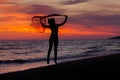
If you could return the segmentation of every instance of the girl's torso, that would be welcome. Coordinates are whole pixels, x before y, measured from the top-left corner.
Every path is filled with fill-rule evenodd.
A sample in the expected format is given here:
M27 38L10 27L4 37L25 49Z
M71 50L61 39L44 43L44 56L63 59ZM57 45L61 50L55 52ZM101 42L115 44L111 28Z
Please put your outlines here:
M50 26L51 31L51 35L58 35L58 25L57 24L53 26Z

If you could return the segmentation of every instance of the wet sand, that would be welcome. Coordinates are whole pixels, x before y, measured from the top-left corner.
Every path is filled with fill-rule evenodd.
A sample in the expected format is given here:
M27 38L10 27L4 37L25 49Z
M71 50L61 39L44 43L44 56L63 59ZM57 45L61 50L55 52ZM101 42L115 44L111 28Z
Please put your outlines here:
M107 77L112 77L109 75L116 75L120 73L120 54L116 54L112 55L100 56L98 57L90 58L78 60L68 62L60 63L56 65L51 65L46 67L42 67L26 70L22 71L14 72L3 74L0 75L0 80L64 80L73 79L77 80L92 79L96 79L96 80L100 78Z

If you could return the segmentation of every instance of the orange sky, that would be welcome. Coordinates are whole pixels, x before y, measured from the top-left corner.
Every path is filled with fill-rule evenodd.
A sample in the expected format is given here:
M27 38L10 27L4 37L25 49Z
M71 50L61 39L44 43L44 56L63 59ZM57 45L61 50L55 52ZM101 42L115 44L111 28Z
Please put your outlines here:
M84 0L86 1L80 0L71 1L65 0L64 1L60 0L56 1L56 0L47 1L39 0L22 0L18 1L12 0L1 0L0 3L0 40L24 39L48 39L50 34L49 35L50 31L48 29L44 32L46 33L39 33L31 26L30 25L32 16L41 15L46 15L54 13L56 13L68 15L68 17L69 17L67 22L64 26L60 27L59 31L59 35L61 39L101 39L108 38L108 37L120 35L120 26L119 22L120 18L119 13L120 15L120 10L118 9L118 5L120 8L120 3L117 3L117 0L114 1L110 0L109 1L109 2L105 4L104 2L96 0L91 1L89 0ZM102 0L106 2L109 0ZM112 3L115 3L111 5L110 4ZM112 10L109 7L111 6ZM102 7L105 6L107 7ZM87 8L90 7L89 9ZM105 11L107 10L108 12Z

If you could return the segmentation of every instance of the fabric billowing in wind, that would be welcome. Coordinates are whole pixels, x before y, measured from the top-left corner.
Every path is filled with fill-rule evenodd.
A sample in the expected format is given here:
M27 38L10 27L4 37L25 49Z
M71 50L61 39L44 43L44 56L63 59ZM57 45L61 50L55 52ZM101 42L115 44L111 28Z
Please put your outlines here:
M31 25L32 27L33 25L33 27L36 31L40 33L44 33L46 28L47 27L42 26L40 22L40 17L42 16L33 16L31 20L32 20ZM42 18L42 20L41 20L43 24L46 24L47 20L46 18Z

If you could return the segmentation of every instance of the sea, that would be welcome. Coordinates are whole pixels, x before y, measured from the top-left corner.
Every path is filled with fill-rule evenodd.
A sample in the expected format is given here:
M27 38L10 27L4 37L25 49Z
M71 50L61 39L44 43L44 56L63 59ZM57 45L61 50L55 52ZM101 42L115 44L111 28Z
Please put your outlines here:
M51 53L50 60L50 64L47 64L46 59L47 59L48 45L48 40L1 40L0 43L0 74L8 73L11 72L24 70L38 67L42 67L52 65L56 64L54 62L54 46ZM96 40L78 40L73 39L75 40L59 40L58 53L58 57L57 62L59 63L71 61L76 60L93 57L100 56L115 54L119 54L120 52L120 40L114 39Z

